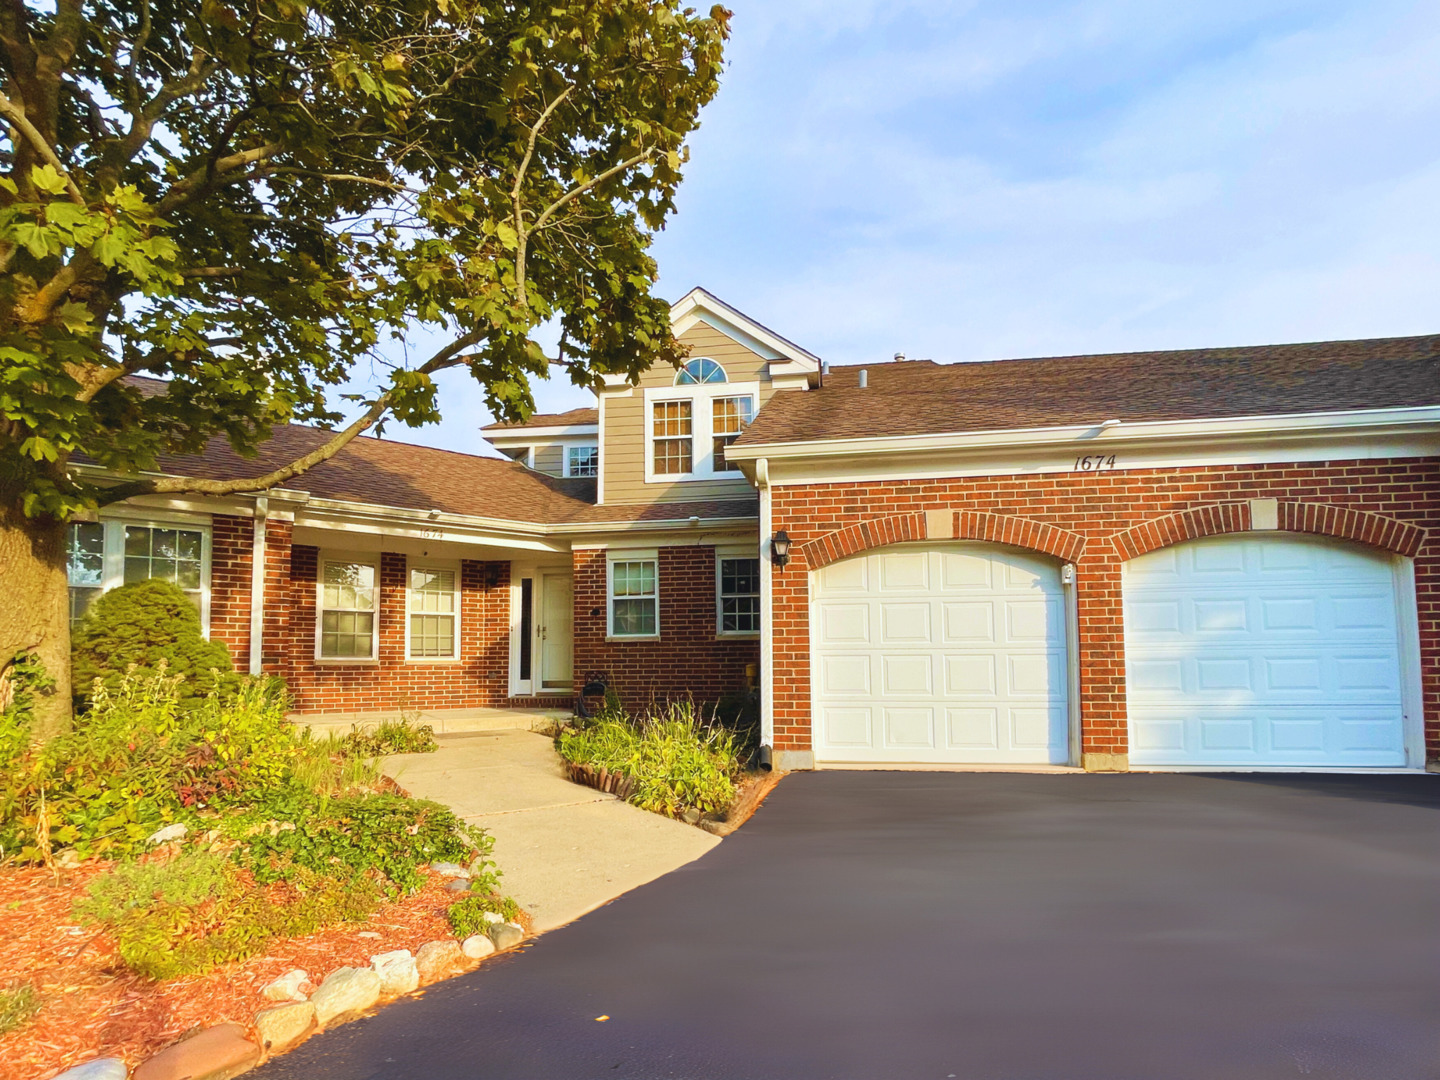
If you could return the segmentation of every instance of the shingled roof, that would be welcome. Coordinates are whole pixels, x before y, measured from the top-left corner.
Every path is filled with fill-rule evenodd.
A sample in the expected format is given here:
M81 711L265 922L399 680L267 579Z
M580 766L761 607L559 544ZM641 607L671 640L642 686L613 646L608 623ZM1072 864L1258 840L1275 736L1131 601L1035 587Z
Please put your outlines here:
M757 499L596 506L596 482L592 479L563 479L534 471L509 459L484 457L361 436L334 457L285 483L287 489L307 492L316 497L382 506L545 525L686 520L691 517L752 517L758 514ZM241 458L224 439L213 439L202 455L166 457L160 464L166 473L217 479L257 476L287 463L321 445L332 433L302 424L277 428L255 459Z
M598 425L598 408L575 408L561 413L548 414L534 413L525 423L511 423L499 422L483 426L480 430L488 432L518 432L533 428L546 428L569 427L587 425Z
M837 367L825 377L822 389L773 395L738 443L745 445L776 444L832 439L890 437L1097 424L1113 417L1128 422L1264 416L1440 404L1440 334L1413 337L1252 347L1074 356L949 364L918 361ZM867 369L868 388L858 388L858 371Z

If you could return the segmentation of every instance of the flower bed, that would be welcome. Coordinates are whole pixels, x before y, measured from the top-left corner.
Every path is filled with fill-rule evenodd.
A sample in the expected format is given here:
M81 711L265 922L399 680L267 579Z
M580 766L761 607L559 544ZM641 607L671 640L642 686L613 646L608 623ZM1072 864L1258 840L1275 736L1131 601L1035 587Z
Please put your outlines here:
M288 724L282 688L256 680L188 706L163 666L152 675L134 671L110 690L101 688L70 734L41 746L29 743L25 692L0 717L0 987L18 996L20 1021L0 1037L0 1075L47 1077L65 1066L114 1055L133 1065L198 1027L233 1021L252 1033L262 985L291 968L304 968L317 983L340 966L368 967L376 954L442 942L459 957L448 910L460 897L446 881L464 880L471 908L514 909L498 893L490 838L440 805L411 799L382 776L374 754L398 739L411 747L429 742L429 731L388 730L382 746L369 739L314 741ZM512 925L496 944L513 943L524 929Z

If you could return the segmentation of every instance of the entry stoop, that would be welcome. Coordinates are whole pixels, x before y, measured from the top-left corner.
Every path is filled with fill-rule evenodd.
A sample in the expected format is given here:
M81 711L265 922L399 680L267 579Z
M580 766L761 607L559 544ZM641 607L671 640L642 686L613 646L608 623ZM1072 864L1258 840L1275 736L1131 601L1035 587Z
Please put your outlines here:
M535 730L545 728L556 721L568 719L574 714L572 708L490 708L411 710L390 710L323 713L291 713L288 718L295 724L308 727L316 736L343 735L355 730L372 730L382 722L407 718L418 724L431 726L437 736L441 735L506 730Z

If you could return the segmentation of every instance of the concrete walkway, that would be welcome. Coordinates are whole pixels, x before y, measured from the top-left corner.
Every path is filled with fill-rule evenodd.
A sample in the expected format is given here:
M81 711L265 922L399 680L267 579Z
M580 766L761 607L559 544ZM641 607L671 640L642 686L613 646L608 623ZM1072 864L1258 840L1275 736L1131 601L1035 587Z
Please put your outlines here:
M503 873L502 889L532 915L537 933L558 927L703 855L720 842L718 838L702 830L636 808L614 797L568 781L550 738L524 729L455 735L439 738L440 750L432 754L398 755L385 759L384 771L414 796L441 802L469 822L485 828L495 839L495 857Z

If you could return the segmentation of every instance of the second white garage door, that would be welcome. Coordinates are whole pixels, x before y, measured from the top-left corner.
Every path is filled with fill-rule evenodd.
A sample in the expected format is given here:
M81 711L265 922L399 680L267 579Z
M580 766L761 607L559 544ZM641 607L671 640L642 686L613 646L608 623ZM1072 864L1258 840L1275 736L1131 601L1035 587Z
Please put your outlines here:
M1125 567L1124 590L1127 688L1131 765L1195 767L1393 767L1406 765L1397 574L1388 555L1319 539L1283 533L1226 535L1164 548L1135 559Z
M831 564L812 575L811 640L815 750L820 762L971 763L1064 763L1068 757L1065 604L1059 566L1050 561L987 544L956 543L921 547L897 547Z

